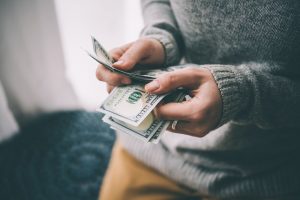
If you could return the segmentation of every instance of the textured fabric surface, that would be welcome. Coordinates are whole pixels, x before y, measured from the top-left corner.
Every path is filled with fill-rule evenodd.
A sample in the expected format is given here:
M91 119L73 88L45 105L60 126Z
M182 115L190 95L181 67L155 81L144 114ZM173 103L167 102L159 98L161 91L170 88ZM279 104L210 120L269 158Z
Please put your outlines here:
M22 129L22 132L4 143L0 144L0 199L11 200L68 200L97 199L100 185L107 166L115 136L114 132L106 125L101 120L102 115L95 113L89 113L81 111L75 111L50 114L39 119Z
M203 138L198 138L175 134L166 134L158 145L145 144L125 136L121 136L122 142L126 149L137 158L175 181L206 194L222 198L272 198L279 197L285 200L288 196L296 195L300 196L300 175L299 166L300 160L296 153L300 151L300 61L299 57L300 53L300 1L264 0L235 1L207 0L192 1L170 0L142 0L143 13L145 21L145 26L141 35L159 40L164 46L166 54L166 65L177 65L183 57L186 62L186 66L205 67L211 71L215 79L221 94L223 105L222 118L218 128L212 131Z

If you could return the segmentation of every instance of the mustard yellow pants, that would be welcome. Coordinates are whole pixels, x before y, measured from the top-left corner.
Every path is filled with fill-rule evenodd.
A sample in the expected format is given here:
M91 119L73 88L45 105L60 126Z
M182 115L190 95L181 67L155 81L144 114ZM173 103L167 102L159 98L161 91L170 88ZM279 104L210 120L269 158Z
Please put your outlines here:
M103 184L101 188L99 200L199 200L212 199L203 197L195 192L177 184L164 176L158 172L146 166L128 153L122 147L119 143L116 143L113 150L111 159L109 167L104 178Z

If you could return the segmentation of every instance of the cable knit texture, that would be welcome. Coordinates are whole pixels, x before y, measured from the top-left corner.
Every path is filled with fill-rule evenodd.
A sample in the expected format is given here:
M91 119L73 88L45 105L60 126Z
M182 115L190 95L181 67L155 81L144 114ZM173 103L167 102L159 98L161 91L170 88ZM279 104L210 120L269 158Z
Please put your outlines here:
M83 199L96 200L98 197L99 188L108 163L115 136L114 132L105 124L100 122L102 115L95 113L91 113L80 111L68 112L56 113L45 116L35 121L26 127L14 137L0 145L0 199L11 200L19 200L23 199L38 200L81 200Z
M142 0L142 4L145 26L141 35L158 39L164 45L166 56L166 66L177 65L183 57L188 64L198 67L204 67L210 70L214 77L222 96L223 106L222 118L218 128L212 131L203 138L168 133L163 136L161 142L157 145L145 144L123 135L119 135L124 146L135 157L179 183L205 194L220 198L241 199L287 199L292 196L300 199L300 159L297 153L300 149L300 47L300 0L294 0L285 1L279 0L254 0L242 1L230 0L226 1L216 0L191 0L187 1L175 0Z

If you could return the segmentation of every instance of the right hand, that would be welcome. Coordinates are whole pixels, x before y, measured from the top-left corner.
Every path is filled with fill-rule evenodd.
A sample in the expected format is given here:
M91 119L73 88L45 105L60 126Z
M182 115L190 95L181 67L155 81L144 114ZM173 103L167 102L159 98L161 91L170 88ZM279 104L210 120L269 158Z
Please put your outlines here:
M114 49L109 52L112 57L116 62L112 65L116 68L124 70L131 70L136 64L156 66L164 64L165 54L164 49L162 45L158 40L149 38L141 38L134 42L130 43ZM112 72L104 67L103 65L99 64L96 72L96 76L99 80L107 83L107 87L108 93L116 86L124 84L131 84L131 79L123 75L118 74Z

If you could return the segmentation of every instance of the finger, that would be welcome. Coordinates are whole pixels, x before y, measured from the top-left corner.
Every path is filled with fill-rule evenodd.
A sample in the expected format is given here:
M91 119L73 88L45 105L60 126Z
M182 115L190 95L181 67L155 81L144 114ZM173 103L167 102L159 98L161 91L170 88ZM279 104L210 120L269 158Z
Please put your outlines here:
M199 103L197 102L193 99L190 100L176 103L169 103L162 105L158 106L155 111L156 117L159 118L167 120L175 120L194 121L201 120L201 113Z
M127 44L126 44L119 47L113 49L109 51L110 56L112 57L114 61L118 61L121 57L133 43L132 42Z
M142 60L147 58L148 57L152 47L150 41L144 40L139 40L135 42L130 46L126 48L120 49L119 50L118 55L122 54L121 53L120 51L122 50L123 52L122 56L119 58L117 62L112 65L115 67L120 68L125 70L129 70L133 68L136 64Z
M123 75L117 74L112 72L102 65L98 65L98 67L96 71L96 77L101 81L103 81L111 85L115 86L123 84L130 84L131 82L131 80L127 77Z
M145 90L148 92L158 94L166 93L177 88L182 87L190 89L193 89L198 87L200 83L201 79L201 71L198 70L200 69L192 68L184 68L186 69L182 69L171 72L168 72L163 74L153 81L149 83L145 86Z
M107 84L106 83L106 88L108 93L112 93L111 92L115 87L115 86Z

